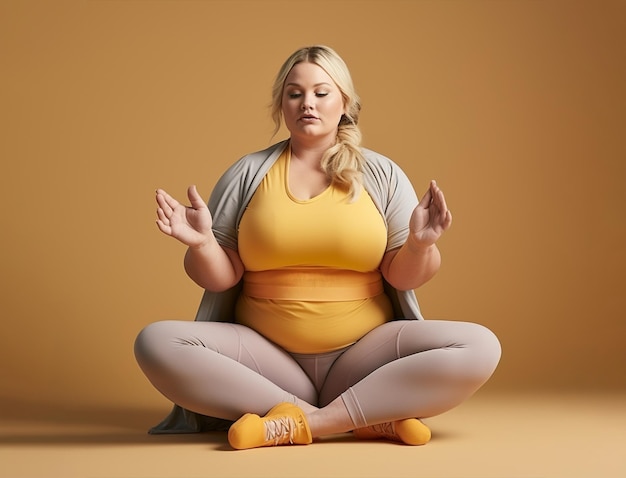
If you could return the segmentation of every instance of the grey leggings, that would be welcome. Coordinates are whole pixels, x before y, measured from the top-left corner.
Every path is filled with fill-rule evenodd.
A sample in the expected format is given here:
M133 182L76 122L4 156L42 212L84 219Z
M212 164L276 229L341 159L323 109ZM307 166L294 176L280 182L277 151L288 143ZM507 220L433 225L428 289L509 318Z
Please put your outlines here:
M321 408L341 396L356 428L410 417L425 418L439 414L456 406L469 397L489 379L500 358L500 345L494 334L484 327L473 323L429 320L421 321L398 320L387 323L375 329L351 346L340 351L317 355L290 354L246 326L219 322L162 321L151 324L141 331L135 343L135 355L140 366L153 385L170 400L182 407L201 414L234 421L247 412L263 415L279 402L296 402L298 398Z

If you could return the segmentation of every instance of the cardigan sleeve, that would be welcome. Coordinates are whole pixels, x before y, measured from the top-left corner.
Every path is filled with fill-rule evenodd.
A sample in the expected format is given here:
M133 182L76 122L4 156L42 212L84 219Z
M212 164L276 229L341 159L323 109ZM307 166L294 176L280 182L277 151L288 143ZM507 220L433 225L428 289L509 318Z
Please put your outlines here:
M245 156L228 168L215 185L208 202L208 206L211 213L213 222L212 227L214 235L219 244L225 247L236 250L237 248L237 216L245 195L245 182L243 179L243 174L246 159Z
M388 233L387 250L399 248L405 243L409 233L409 222L413 211L418 203L418 198L410 181L402 169L389 158L369 150L363 150L367 161L364 178L366 188L376 204L386 223Z
M364 172L364 185L385 220L388 232L387 250L399 248L405 243L409 232L409 221L412 213L418 203L418 199L413 187L405 173L398 165L388 158L372 151L365 149L363 150L366 160ZM424 320L414 290L400 291L394 288L384 280L385 290L391 301L397 318L403 318L411 320Z

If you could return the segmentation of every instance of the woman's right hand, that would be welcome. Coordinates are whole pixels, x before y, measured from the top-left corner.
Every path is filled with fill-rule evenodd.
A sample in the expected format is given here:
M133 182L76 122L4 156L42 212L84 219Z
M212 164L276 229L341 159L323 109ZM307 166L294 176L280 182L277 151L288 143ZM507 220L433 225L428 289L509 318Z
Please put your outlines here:
M157 210L157 227L165 234L175 238L190 247L199 247L206 244L213 238L212 228L212 216L206 204L197 191L196 187L192 185L188 189L187 193L191 206L185 206L172 197L165 191L158 188L156 192Z

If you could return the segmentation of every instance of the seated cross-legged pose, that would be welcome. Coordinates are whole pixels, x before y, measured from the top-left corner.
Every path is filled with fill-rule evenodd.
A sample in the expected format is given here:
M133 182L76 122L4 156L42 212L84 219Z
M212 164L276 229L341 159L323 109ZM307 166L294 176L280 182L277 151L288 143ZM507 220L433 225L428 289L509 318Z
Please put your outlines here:
M432 180L420 200L400 167L385 156L361 147L358 125L360 103L345 63L332 49L321 45L298 49L282 64L273 87L272 115L278 131L284 121L290 137L262 151L246 155L229 168L216 185L207 206L194 185L188 189L189 206L185 206L161 189L156 191L158 229L187 246L184 264L189 277L205 290L196 321L159 321L144 328L135 341L135 354L140 367L154 386L185 413L227 421L229 444L236 449L289 444L310 444L317 437L352 431L355 438L393 440L410 445L426 444L432 433L421 420L454 408L476 392L492 375L500 359L500 342L489 329L474 323L443 320L423 320L413 291L433 277L441 263L436 242L453 221L441 188Z

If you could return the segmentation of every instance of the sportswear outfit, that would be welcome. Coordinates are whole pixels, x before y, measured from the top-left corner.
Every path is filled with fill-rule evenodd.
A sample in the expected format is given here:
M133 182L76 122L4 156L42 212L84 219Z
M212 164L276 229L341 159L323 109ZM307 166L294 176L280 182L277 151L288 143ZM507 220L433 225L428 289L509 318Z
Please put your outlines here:
M240 284L221 294L205 291L195 321L163 321L148 325L137 337L135 351L138 363L154 386L176 404L170 415L152 433L174 433L223 428L246 413L262 415L279 403L302 400L322 408L340 395L356 428L408 418L427 418L451 409L473 394L493 373L500 357L499 341L488 329L473 323L424 320L413 291L398 291L386 283L378 268L385 252L402 246L407 239L409 219L418 201L408 178L394 162L379 154L363 148L365 161L363 187L356 201L350 202L346 193L332 185L313 199L301 200L290 194L288 183L290 159L288 140L240 159L220 178L209 200L214 234L221 246L237 250L246 269Z

